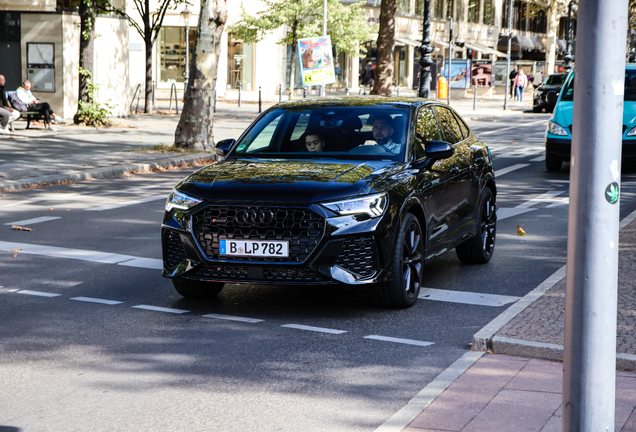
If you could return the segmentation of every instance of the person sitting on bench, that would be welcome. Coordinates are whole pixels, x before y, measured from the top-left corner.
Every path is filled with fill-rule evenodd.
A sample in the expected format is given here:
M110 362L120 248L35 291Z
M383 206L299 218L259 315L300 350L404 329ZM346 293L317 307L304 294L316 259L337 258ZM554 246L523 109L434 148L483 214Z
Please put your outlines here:
M0 124L1 128L0 130L0 134L4 134L8 133L11 123L20 117L20 113L12 107L6 97L5 91L5 87L6 81L4 76L0 74Z
M16 94L20 100L21 100L26 104L29 111L36 111L41 113L45 118L45 126L47 130L54 131L56 130L52 128L52 118L55 123L61 124L65 123L65 120L55 114L50 106L48 102L41 102L33 96L30 90L31 88L31 84L29 80L25 80L20 88L18 88Z

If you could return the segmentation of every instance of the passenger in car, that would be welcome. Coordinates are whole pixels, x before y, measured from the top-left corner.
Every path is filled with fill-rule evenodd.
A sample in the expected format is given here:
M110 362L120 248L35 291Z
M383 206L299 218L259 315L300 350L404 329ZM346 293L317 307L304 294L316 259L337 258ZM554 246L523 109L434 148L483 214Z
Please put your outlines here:
M373 137L377 144L383 146L388 151L392 153L399 153L400 151L401 144L392 141L392 136L395 130L392 117L386 114L380 114L373 120L372 131Z
M324 151L325 145L325 141L319 132L315 131L308 131L305 136L305 147L306 151L311 152L320 152Z

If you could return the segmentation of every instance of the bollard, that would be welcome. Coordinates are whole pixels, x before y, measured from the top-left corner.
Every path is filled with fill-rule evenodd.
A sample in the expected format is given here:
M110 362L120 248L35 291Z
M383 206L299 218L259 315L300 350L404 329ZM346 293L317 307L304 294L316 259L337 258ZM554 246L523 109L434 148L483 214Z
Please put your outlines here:
M346 96L349 96L349 88L350 87L346 86Z
M473 108L474 112L476 110L477 94L477 86L474 86L474 93L473 104Z
M396 95L399 96L400 96L400 89L399 84L396 89Z
M241 107L241 97L242 83L239 82L238 85L238 107Z
M279 103L283 102L282 101L282 83L280 83L279 88Z
M258 112L261 113L262 111L262 93L261 86L259 86L259 108Z
M306 98L307 94L307 87L303 87L303 98Z

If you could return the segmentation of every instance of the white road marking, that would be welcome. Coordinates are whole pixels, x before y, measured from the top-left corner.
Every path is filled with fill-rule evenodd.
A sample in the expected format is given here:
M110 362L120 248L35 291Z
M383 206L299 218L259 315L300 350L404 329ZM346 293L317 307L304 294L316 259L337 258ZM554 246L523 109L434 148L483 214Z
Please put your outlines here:
M376 340L390 342L399 343L418 346L429 346L434 344L433 342L429 342L414 340L398 338L381 336L377 335L369 335L363 337L366 339Z
M0 241L0 251L10 252L14 249L18 248L20 253L53 257L58 258L74 259L105 264L113 264L126 265L139 268L160 269L163 261L159 259L144 258L120 254L86 250L37 245L32 244L18 243Z
M3 224L5 225L19 225L21 226L34 224L49 221L60 219L62 217L38 217L40 218L35 218L19 221L7 223Z
M23 294L36 296L47 297L54 297L61 296L61 294L50 293L44 292L35 291L27 290L20 290L16 293Z
M280 326L282 327L303 330L318 332L333 334L341 334L346 333L346 331L317 327L303 325L291 324L288 324Z
M189 310L185 310L170 308L159 307L155 306L143 305L132 306L132 308L144 309L147 310L163 312L178 314L181 314L190 312Z
M207 314L202 317L211 318L225 320L236 321L241 322L252 323L256 323L264 321L265 320L259 319L249 318L234 316L218 314Z
M543 156L540 156L536 158L529 160L532 162L540 162L545 160L545 155L541 155Z
M532 211L537 210L536 208L508 208L502 207L497 209L497 221L499 221L512 217Z
M527 208L532 206L537 203L546 202L555 203L558 205L565 205L569 202L562 199L555 199L555 197L562 194L566 192L565 190L552 190L540 195L517 206L517 208Z
M116 209L132 205L154 201L164 199L162 200L167 200L167 194L161 194L134 200L116 203L103 206L84 209L86 211L102 211Z
M524 168L528 166L530 166L530 164L517 164L501 169L496 169L495 172L496 177L498 177L516 170Z
M513 129L517 129L524 126L530 126L540 124L545 124L547 120L539 120L541 121L537 121L528 123L521 123L513 126L497 129L493 129L488 131L482 132L477 133L476 135L489 135L487 134L502 132Z
M484 306L500 307L509 303L513 303L519 300L519 297L491 294L435 289L429 288L425 288L420 291L419 299L457 303Z
M16 292L20 290L18 289L11 289L7 290L7 292Z
M74 298L70 298L70 300L73 300L87 302L103 304L110 305L114 305L124 303L120 301L107 300L103 299L92 298L86 297L76 297Z

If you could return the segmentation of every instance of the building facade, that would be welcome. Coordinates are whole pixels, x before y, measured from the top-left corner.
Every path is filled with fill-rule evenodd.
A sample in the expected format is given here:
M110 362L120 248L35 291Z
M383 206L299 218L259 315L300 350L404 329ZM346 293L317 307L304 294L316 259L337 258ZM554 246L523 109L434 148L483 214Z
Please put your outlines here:
M79 18L76 8L71 6L69 0L4 0L0 11L0 72L7 79L6 90L15 90L25 80L31 80L33 96L49 103L55 112L65 118L72 118L77 109L79 78L79 43L80 39ZM121 92L122 85L128 87L129 66L128 59L128 24L123 18L112 16L99 16L95 25L96 34L94 54L94 71L93 82L99 85L98 94L99 101L108 101L113 107L113 114L119 116L128 114L128 95ZM123 5L123 0L113 0L113 3Z

